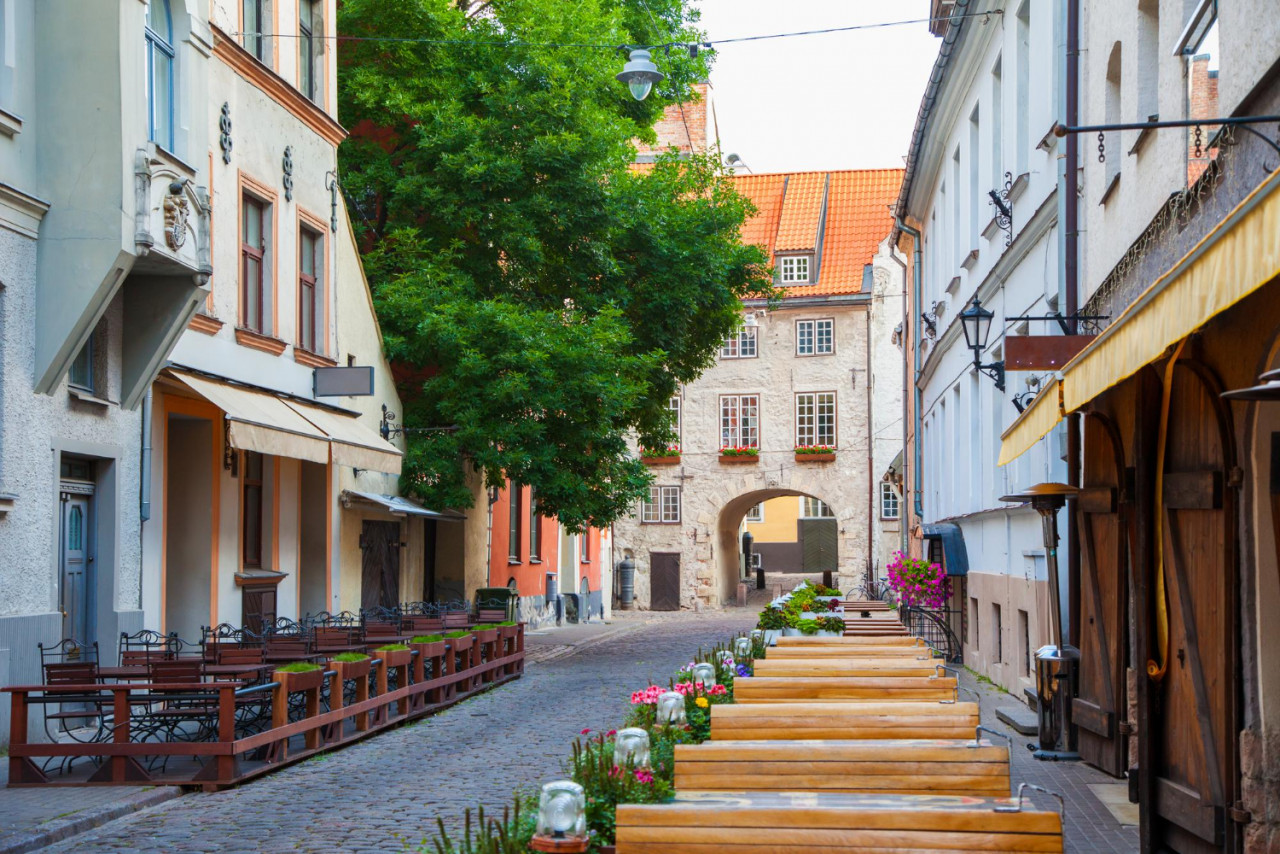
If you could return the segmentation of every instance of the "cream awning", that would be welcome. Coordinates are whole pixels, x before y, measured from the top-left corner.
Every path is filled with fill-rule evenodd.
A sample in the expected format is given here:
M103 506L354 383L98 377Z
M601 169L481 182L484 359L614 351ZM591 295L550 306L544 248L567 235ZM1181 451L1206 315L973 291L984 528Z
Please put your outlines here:
M352 490L344 490L342 494L345 500L356 500L376 507L394 516L412 516L443 521L465 521L465 515L454 511L439 512L426 508L400 496Z
M355 416L287 399L266 391L254 389L174 370L171 375L226 413L228 429L228 444L237 449L325 464L331 463L396 474L401 472L402 453L369 428L359 423Z
M398 475L401 471L402 453L373 430L359 422L355 417L286 399L285 404L327 434L330 440L331 459L336 464L389 473Z
M998 464L1002 466L1012 461L1027 451L1040 439L1051 431L1061 421L1061 384L1055 379L1050 381L1003 434Z
M1063 401L1066 412L1074 411L1129 377L1204 324L1280 275L1280 191L1280 170L1276 171L1235 207L1209 234L1130 305L1115 321L1063 368Z
M285 404L283 400L275 395L173 370L173 376L225 413L228 427L228 442L232 448L320 463L328 463L330 456L330 438L314 424Z

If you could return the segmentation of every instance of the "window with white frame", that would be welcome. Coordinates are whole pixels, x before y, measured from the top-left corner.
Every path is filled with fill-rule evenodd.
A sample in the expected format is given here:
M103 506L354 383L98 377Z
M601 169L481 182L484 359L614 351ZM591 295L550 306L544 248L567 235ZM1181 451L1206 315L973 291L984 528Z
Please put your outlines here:
M896 520L900 518L900 500L896 487L892 483L882 482L880 486L880 515L883 520Z
M743 327L728 338L722 347L721 358L728 359L751 358L757 357L757 335L758 327Z
M314 102L319 102L321 93L319 55L322 42L323 30L316 0L299 0L299 63L298 88L305 97Z
M802 518L834 518L834 513L824 502L819 499L806 496L800 499L801 503L801 514Z
M801 393L796 395L796 446L836 446L836 392L815 392L813 393Z
M799 255L795 256L783 256L778 259L779 263L780 279L783 284L808 284L810 280L810 257L806 255Z
M670 421L670 428L675 438L678 447L681 435L681 398L678 396L674 396L669 399L668 405L668 409Z
M242 0L242 12L241 37L244 48L258 60L270 66L269 23L272 19L272 11L270 7L270 0Z
M650 486L648 497L642 502L641 513L641 522L647 524L672 524L680 522L680 486Z
M145 30L146 52L146 88L148 112L148 138L164 148L172 152L174 148L173 129L174 123L174 71L175 57L172 22L168 0L151 0L148 9Z
M720 397L720 448L734 447L759 448L759 395L733 395Z
M764 523L764 504L762 502L749 509L744 520L749 523Z
M798 356L825 355L834 353L834 319L818 319L797 321L796 330L796 351Z

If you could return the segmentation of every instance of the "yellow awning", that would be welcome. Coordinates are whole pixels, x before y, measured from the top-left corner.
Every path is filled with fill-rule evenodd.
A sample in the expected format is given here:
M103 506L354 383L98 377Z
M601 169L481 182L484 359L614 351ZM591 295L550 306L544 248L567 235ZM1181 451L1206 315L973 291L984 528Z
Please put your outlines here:
M1058 424L1062 418L1061 401L1061 383L1052 379L1002 435L1002 442L998 465L1002 466L1012 461L1024 453Z
M354 417L287 399L285 404L327 434L331 442L330 448L332 463L399 475L401 470L402 452Z
M1119 316L1115 321L1062 369L1064 411L1073 412L1161 356L1167 349L1280 274L1280 191L1280 170L1275 171L1171 269L1160 277Z
M172 375L225 413L228 427L228 442L231 447L266 454L327 464L330 456L330 438L311 422L285 404L283 400L275 395L172 370Z

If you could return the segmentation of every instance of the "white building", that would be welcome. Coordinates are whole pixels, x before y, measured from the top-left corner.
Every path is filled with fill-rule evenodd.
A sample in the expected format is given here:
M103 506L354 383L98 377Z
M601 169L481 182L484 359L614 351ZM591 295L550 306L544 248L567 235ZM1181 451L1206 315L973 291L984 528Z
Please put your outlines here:
M809 567L833 571L843 587L861 586L871 557L872 522L869 512L872 474L869 435L872 408L868 308L875 281L887 280L886 291L900 290L904 267L882 243L892 227L888 207L900 187L901 170L858 171L734 176L735 184L759 209L744 228L743 239L767 248L785 298L777 310L749 303L744 327L726 342L716 363L671 402L679 437L679 452L646 451L656 477L650 500L638 507L635 517L615 523L615 557L636 561L636 601L640 608L666 609L733 603L744 571L739 531L750 508L779 496L806 496L824 503L835 521L815 513L804 549L815 556ZM747 447L756 453L729 457L722 448ZM805 446L829 449L824 455L800 453Z
M1033 510L1002 503L999 497L1043 481L1065 481L1065 436L1060 427L1011 464L998 466L1001 433L1018 416L1017 408L1047 377L1009 369L1000 388L988 373L977 370L958 315L976 299L995 315L981 364L1003 363L1005 335L1052 333L1047 323L1016 318L1047 316L1059 311L1059 250L1058 145L1051 131L1058 116L1058 75L1060 2L974 0L955 4L955 14L993 13L990 18L970 17L936 24L943 45L920 111L897 211L904 224L900 246L918 262L918 285L911 285L906 346L912 399L907 455L910 525L917 549L943 561L953 575L952 624L962 644L965 663L1015 694L1032 684L1032 652L1048 640L1048 598L1041 523ZM989 193L994 190L1012 214L1008 227L997 216Z

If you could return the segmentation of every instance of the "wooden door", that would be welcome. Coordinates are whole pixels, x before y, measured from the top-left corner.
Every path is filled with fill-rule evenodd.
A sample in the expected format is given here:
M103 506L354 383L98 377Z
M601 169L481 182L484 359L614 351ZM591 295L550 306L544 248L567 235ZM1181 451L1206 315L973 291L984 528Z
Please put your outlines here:
M650 605L651 610L664 610L669 611L680 610L680 569L678 553L668 553L650 552L650 584L651 588Z
M802 568L804 573L814 573L828 571L834 571L837 567L837 521L831 517L822 519L801 519L799 524L802 547Z
M1220 387L1210 371L1197 362L1185 360L1175 370L1169 405L1167 448L1164 461L1162 531L1168 626L1167 670L1153 690L1156 700L1152 721L1154 790L1153 849L1164 847L1183 854L1237 850L1235 829L1227 813L1238 797L1239 784L1235 734L1238 730L1236 636L1235 463L1230 413L1219 397Z
M277 593L274 585L253 585L242 588L242 620L244 628L255 635L261 636L266 628L273 626L277 617Z
M1122 777L1127 765L1126 744L1119 725L1127 710L1126 680L1128 559L1123 453L1118 430L1108 417L1092 412L1084 418L1082 490L1077 506L1080 544L1080 608L1078 636L1081 659L1077 696L1073 701L1072 719L1078 730L1079 751L1084 760L1114 776Z
M62 517L60 526L61 604L63 619L63 637L74 639L79 646L92 643L93 543L93 521L91 515L92 485L63 482L61 494Z
M399 549L400 526L398 522L367 521L363 522L360 544L362 549L362 569L361 608L394 607L399 603Z

